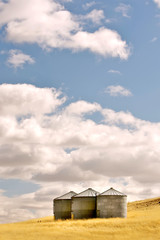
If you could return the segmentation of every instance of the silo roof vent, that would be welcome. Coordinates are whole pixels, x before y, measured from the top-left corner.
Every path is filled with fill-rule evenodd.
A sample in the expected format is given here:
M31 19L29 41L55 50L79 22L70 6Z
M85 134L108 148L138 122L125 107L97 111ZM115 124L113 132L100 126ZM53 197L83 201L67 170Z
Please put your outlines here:
M75 197L94 197L98 195L100 193L96 191L91 188L88 188L88 189L74 196Z
M78 194L73 191L71 191L61 196L56 198L56 200L67 199L71 199L74 195Z
M113 188L111 188L106 191L100 194L100 195L105 196L110 196L117 195L122 196L126 196L126 195L118 191Z

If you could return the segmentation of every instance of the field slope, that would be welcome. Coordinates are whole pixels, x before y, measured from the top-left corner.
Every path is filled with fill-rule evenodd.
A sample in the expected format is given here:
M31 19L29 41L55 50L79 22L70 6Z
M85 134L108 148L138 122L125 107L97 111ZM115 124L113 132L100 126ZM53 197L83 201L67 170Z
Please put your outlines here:
M155 198L146 200L133 202L128 204L128 215L127 219L121 219L117 218L113 219L102 219L80 220L53 221L53 217L48 217L40 219L36 219L20 223L6 224L0 224L0 240L90 240L132 240L160 240L160 198Z

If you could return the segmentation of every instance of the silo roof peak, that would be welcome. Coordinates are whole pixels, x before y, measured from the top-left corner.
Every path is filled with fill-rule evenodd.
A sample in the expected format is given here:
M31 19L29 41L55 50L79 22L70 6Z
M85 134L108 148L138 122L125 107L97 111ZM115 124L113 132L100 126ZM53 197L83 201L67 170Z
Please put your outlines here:
M78 194L73 191L71 191L61 196L56 198L56 200L67 199L71 199L74 195Z
M126 195L118 191L111 187L111 188L100 194L100 195L105 196L111 196L116 195L119 196L117 195L122 196L126 196Z
M75 197L94 197L98 195L100 193L96 191L91 188L88 188L88 189L74 196Z

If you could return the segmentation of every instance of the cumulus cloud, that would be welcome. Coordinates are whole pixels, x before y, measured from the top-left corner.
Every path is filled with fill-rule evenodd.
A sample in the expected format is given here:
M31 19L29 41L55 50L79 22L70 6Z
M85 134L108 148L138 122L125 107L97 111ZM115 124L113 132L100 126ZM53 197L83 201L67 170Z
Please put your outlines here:
M151 152L151 148L148 152L146 147L145 149L147 151L143 153L133 148L128 145L126 150L126 142L124 147L122 142L121 148L115 148L114 152L112 148L101 148L100 152L98 147L85 149L85 151L82 149L73 153L73 158L80 167L85 171L89 170L97 174L107 176L112 178L134 176L134 180L143 183L158 183L159 179L159 169L158 168L160 163L155 155L152 159L156 168L154 171L153 168L152 163L150 160ZM153 180L147 180L146 174L150 174L154 172ZM135 159L141 159L140 162L135 161ZM130 136L126 132L126 136ZM136 173L134 168L137 169ZM129 149L132 151L129 153ZM114 166L113 164L114 161Z
M131 7L130 5L125 5L127 4L120 3L118 7L116 7L115 11L121 13L123 17L125 17L129 18L130 16L129 17L128 13Z
M100 110L101 108L101 106L99 104L95 103L91 104L93 103L89 103L85 101L79 101L75 103L71 103L68 107L67 106L65 112L70 114L81 115L85 114L85 113L89 114L87 113L92 113Z
M95 9L93 10L87 14L83 16L83 19L87 19L92 21L93 23L97 24L101 24L102 20L105 19L104 13L103 10L97 10Z
M20 115L35 114L41 114L53 112L55 109L65 101L65 97L59 98L60 94L61 96L61 91L59 91L53 88L52 89L46 88L36 88L36 87L32 85L22 84L4 84L0 85L0 116L5 114L6 115L17 115L22 116Z
M159 9L160 7L160 0L153 0L157 5Z
M114 110L110 109L104 109L103 108L102 113L104 117L104 121L111 124L122 124L128 126L142 126L144 122L144 121L141 120L136 118L129 112L119 111L121 112L115 112Z
M81 51L88 50L94 53L99 54L103 56L119 57L122 59L127 59L130 53L130 49L126 42L122 40L120 35L115 31L111 30L107 28L102 28L98 29L94 32L88 32L83 30L81 23L77 20L78 16L75 15L65 9L63 5L51 0L34 0L34 7L31 0L26 1L24 0L11 0L6 2L0 2L0 23L1 27L4 26L5 31L7 40L12 42L21 43L36 43L43 48L51 48L70 49L73 51ZM84 18L92 20L96 23L100 23L104 17L103 10L94 10L91 12L82 18Z
M24 54L21 50L13 49L9 51L9 57L7 61L7 62L9 65L10 66L14 68L18 68L18 67L22 68L24 64L28 63L29 64L34 64L35 62L35 61L30 55Z
M102 108L98 103L91 103L83 100L63 105L64 100L59 90L54 89L38 88L34 86L25 84L19 85L6 84L0 86L0 136L1 140L0 147L0 176L4 179L19 179L32 182L40 185L40 189L33 193L26 194L9 198L6 196L4 191L0 191L1 214L0 221L16 221L23 220L34 217L39 217L52 215L52 199L65 193L71 190L79 192L90 186L101 192L112 186L121 191L129 195L129 200L132 200L153 197L159 195L160 144L160 123L154 123L136 118L129 112L122 111L118 112L111 109ZM97 123L92 120L89 115L98 111L102 116L102 123Z
M117 85L116 86L112 85L110 86L108 86L105 91L107 93L111 95L112 96L131 96L132 94L129 90L124 88L123 86Z
M76 44L76 48L80 50L88 49L95 53L99 54L105 57L106 56L119 57L123 59L127 59L129 55L129 50L127 47L125 42L123 40L122 42L118 33L109 29L104 28L100 28L100 29L93 33L86 32L82 31L80 31L73 36L74 41ZM106 40L107 38L107 42Z
M17 219L15 220L20 221L22 220L22 214L24 215L23 220L27 220L31 218L34 218L34 215L30 210L26 209L20 207L20 199L13 198L12 201L7 197L3 195L3 191L0 191L0 201L1 207L3 204L3 208L0 209L0 221L1 223L6 222L12 222L16 221L13 219ZM13 203L14 201L14 205Z

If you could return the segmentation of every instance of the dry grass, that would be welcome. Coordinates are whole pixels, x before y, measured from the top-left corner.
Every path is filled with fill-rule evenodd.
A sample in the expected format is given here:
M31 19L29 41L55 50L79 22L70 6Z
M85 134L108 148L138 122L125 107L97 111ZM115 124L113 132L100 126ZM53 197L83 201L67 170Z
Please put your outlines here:
M48 217L40 219L31 220L26 222L10 224L0 224L0 240L90 240L88 239L95 240L160 240L160 198L156 198L154 199L146 200L134 202L128 204L128 215L127 219L113 218L115 219L102 219L80 220L53 221L53 217Z

